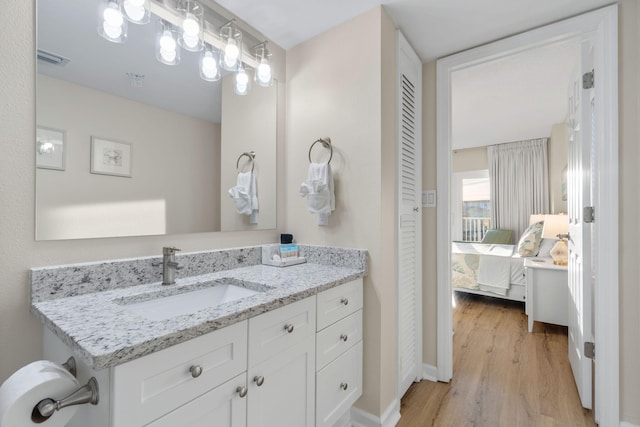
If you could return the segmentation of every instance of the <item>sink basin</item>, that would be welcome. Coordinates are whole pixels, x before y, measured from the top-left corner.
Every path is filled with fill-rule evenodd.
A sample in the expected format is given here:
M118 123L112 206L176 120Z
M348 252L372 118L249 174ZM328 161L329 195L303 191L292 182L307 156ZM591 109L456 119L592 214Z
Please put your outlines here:
M241 286L230 283L211 282L205 287L193 287L185 290L178 288L179 293L167 294L171 289L154 293L145 297L143 301L135 300L118 301L116 302L125 305L127 309L150 320L163 320L182 315L190 314L203 309L215 307L255 295L265 291L268 287L258 285L251 288L245 284Z

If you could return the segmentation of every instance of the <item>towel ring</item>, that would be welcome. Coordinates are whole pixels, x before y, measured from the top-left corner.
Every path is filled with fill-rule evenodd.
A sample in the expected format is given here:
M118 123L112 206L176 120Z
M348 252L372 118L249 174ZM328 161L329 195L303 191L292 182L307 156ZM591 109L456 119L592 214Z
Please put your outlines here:
M330 150L330 155L329 159L327 163L330 164L333 154L333 150L331 142L331 139L328 137L324 137L326 138L322 138L318 139L312 143L309 149L308 158L309 158L309 162L312 163L311 156L311 152L315 144L320 143L321 143L323 147Z
M251 173L252 171L253 173L255 164L254 165L254 160L257 154L253 151L249 151L251 152L243 152L238 158L236 164L236 168L238 172L240 172L239 165L239 163L242 157L248 157L250 162L251 162Z

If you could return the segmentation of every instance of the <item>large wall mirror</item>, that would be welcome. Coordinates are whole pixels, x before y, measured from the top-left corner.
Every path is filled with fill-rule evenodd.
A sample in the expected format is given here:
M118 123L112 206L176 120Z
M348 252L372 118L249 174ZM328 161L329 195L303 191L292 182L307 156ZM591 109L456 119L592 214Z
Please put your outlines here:
M275 82L266 88L252 83L247 95L241 96L234 93L235 75L229 72L216 82L200 79L200 54L182 49L178 65L166 65L156 60L156 40L160 19L152 13L150 23L143 25L129 23L126 43L113 43L102 38L97 32L100 0L69 1L37 0L36 157L36 240L48 240L268 229L276 228L276 132L277 88ZM238 172L254 172L259 207L257 216L238 213L235 202L227 191L238 183ZM245 54L249 53L254 36L243 31ZM208 19L204 27L218 35L220 22L211 23ZM152 2L153 7L171 7L171 1ZM210 0L204 7L206 18L212 9ZM253 152L256 157L243 155Z

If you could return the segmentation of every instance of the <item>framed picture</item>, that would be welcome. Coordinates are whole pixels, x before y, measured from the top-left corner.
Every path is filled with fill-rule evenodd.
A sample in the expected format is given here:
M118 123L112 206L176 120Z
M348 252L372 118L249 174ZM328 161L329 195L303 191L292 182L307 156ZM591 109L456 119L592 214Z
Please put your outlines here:
M132 143L119 142L98 137L91 136L91 173L127 177L132 177Z
M66 135L65 131L56 129L38 126L36 129L36 166L39 168L65 171L65 145Z

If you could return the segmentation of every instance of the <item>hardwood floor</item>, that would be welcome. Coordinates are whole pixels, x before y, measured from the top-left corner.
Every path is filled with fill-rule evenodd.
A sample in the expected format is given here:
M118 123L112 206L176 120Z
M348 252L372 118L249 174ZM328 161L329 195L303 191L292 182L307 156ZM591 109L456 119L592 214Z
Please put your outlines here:
M412 384L401 403L401 419L397 427L430 426L502 426L509 427L532 426L595 426L591 412L582 408L567 356L567 328L536 322L532 333L527 333L527 320L522 303L456 292L453 317L454 333L454 376L450 384L425 381Z

